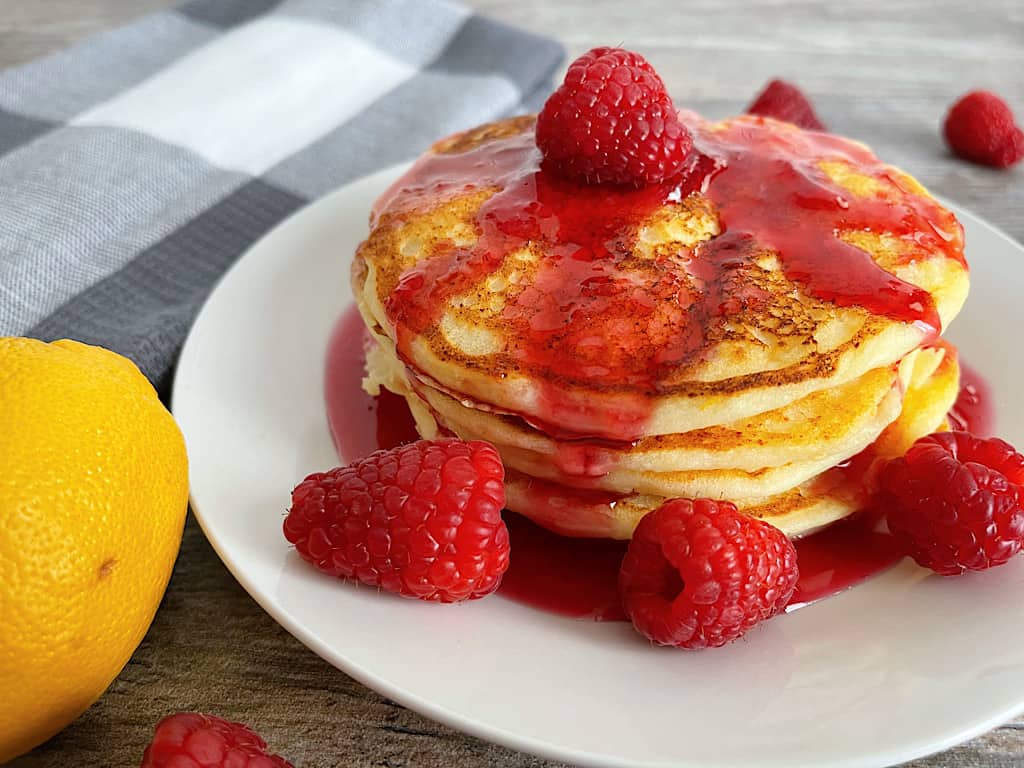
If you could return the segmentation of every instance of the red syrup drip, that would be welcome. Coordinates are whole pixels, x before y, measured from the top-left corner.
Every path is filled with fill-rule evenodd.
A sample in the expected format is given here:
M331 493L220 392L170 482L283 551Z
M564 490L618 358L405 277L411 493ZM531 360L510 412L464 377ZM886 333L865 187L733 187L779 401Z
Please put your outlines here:
M499 592L511 600L564 616L602 621L625 621L617 590L618 568L628 543L606 539L585 539L560 536L508 510L504 515L510 533L512 558ZM362 390L365 330L357 310L353 307L341 316L331 336L326 357L326 401L328 422L341 463L351 463L377 450L417 439L413 419L403 398L386 392L376 399ZM899 560L888 535L874 531L876 518L864 513L795 542L801 575L789 610L838 593L884 570ZM598 495L584 490L588 503L595 503ZM609 504L615 500L611 494L605 494Z
M992 437L994 432L994 416L990 386L978 371L961 361L960 366L960 389L958 397L948 416L951 430L970 432L981 437Z
M707 261L722 250L740 252L767 248L777 252L788 279L801 284L811 295L843 307L861 307L877 315L922 325L930 338L938 336L942 325L930 294L900 279L880 267L867 252L843 241L838 234L845 231L865 231L912 240L919 246L963 262L961 243L962 231L952 214L942 210L935 202L914 193L908 184L883 167L871 152L837 136L817 132L767 130L762 123L733 123L723 132L699 131L697 145L702 152L720 159L719 168L705 190L718 209L724 233L698 248L698 260ZM823 159L853 162L857 171L893 183L904 195L899 201L889 196L856 197L830 180L816 162Z
M921 326L927 338L939 334L940 322L932 297L879 267L866 252L844 242L836 233L853 229L887 234L962 261L962 230L952 215L910 187L865 148L830 134L785 130L752 117L713 131L695 116L684 114L698 149L688 170L668 183L639 189L571 184L542 169L531 126L519 134L489 142L463 153L425 155L377 204L374 217L401 216L432 202L472 190L498 189L477 211L477 244L469 248L450 247L404 272L386 303L387 314L397 330L398 352L409 363L411 339L431 331L449 301L500 268L508 254L529 246L541 257L522 290L509 293L501 319L510 347L493 364L494 370L519 371L542 385L538 406L523 417L546 432L631 441L642 436L652 397L667 388L670 375L697 359L708 335L742 309L755 309L769 298L744 277L752 262L765 247L777 251L784 274L817 298ZM668 203L680 202L697 190L714 203L724 232L693 250L642 260L634 251L638 225ZM854 164L857 171L900 188L901 196L855 197L829 179L816 163L825 160ZM575 384L614 395L614 408L598 398L571 394Z
M358 310L353 306L340 317L330 337L325 364L325 401L329 427L338 456L345 465L357 460L381 448L389 448L419 439L412 416L403 398L384 389L376 398L363 391L362 382L365 365L365 347L368 332Z

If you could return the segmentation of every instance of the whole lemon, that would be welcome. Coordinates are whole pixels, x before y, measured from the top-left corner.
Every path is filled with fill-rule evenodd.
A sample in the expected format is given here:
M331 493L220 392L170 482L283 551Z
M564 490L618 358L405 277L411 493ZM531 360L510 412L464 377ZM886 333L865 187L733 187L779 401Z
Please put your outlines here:
M0 765L46 740L88 708L113 681L143 638L166 587L181 540L188 495L186 452L181 432L147 380L132 362L108 350L66 340L49 344L25 338L0 338L0 683Z

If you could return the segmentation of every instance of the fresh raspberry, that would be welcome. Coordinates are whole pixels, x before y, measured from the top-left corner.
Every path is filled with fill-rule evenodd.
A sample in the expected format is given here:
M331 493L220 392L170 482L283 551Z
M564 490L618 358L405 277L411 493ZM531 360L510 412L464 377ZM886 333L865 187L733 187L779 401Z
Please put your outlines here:
M682 171L693 146L689 132L679 119L663 82L647 61L639 54L620 48L601 47L592 49L571 63L562 86L547 100L537 120L536 141L544 157L544 164L563 176L590 184L611 183L640 187L669 179Z
M624 609L637 629L655 643L693 649L721 646L738 638L759 622L769 618L784 608L792 595L798 578L797 556L793 544L781 531L762 521L739 513L733 503L723 501L672 499L644 517L636 529L620 568L619 587Z
M267 746L263 739L247 727L212 715L193 713L178 713L164 718L157 724L153 740L144 751L141 768L293 768L292 764L280 756L267 753Z
M1024 457L1003 441L995 438L982 439L965 432L947 432L930 435L917 441L903 457L888 462L880 472L878 502L887 513L890 530L907 552L921 565L944 575L956 575L968 570L982 570L1005 562L1020 550L1024 539L1024 494L1020 486L1024 481Z
M284 535L302 557L325 572L410 597L446 603L482 597L496 590L509 562L509 534L500 514L504 505L503 465L494 447L481 441L442 440L421 441L374 453L348 467L310 475L292 491L292 506L283 524Z
M792 123L804 129L823 131L828 130L816 114L812 105L807 97L797 86L780 79L773 79L765 87L747 109L746 113L768 117Z
M1016 123L1011 109L1003 99L991 91L981 90L967 93L955 102L945 117L943 129L946 142L952 151L959 156L974 163L1000 168L1009 167L1024 158L1024 132Z

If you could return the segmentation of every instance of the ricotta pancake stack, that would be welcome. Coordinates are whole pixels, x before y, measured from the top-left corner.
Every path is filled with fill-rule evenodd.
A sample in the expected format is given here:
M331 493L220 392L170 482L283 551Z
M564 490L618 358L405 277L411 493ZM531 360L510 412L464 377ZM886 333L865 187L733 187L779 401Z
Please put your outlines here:
M941 428L958 391L957 351L940 337L965 300L969 283L960 225L914 179L879 161L863 144L749 115L716 123L683 113L697 150L687 171L670 182L639 188L575 184L543 169L531 117L514 118L459 134L438 143L378 200L353 265L353 287L370 335L366 385L371 394L384 387L405 397L424 438L445 434L493 442L506 462L508 507L564 535L628 538L641 517L670 497L727 499L796 537L847 516L864 503L876 461L903 453L915 439Z

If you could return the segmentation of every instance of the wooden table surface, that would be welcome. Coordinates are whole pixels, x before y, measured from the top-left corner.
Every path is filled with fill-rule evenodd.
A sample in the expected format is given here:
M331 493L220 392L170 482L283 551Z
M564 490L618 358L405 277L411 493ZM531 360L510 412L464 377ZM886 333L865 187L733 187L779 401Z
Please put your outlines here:
M939 139L938 125L949 102L967 89L986 86L1006 95L1024 118L1024 7L1019 0L968 4L952 0L821 4L700 0L546 3L539 0L475 0L469 4L493 16L563 40L571 57L597 44L620 44L643 51L660 71L677 101L718 117L741 110L767 78L777 75L794 79L808 91L830 129L868 141L882 157L906 168L934 191L968 207L1024 242L1024 167L1005 173L974 167L950 158ZM127 667L99 702L53 740L10 765L22 768L137 765L156 719L177 710L211 711L250 723L300 768L339 766L522 768L555 764L471 738L437 724L370 691L306 650L256 605L223 566L191 517L172 581L151 630ZM0 0L0 67L17 64L148 11L173 5L167 0ZM1006 768L1024 766L1024 717L950 751L908 764L916 768Z

